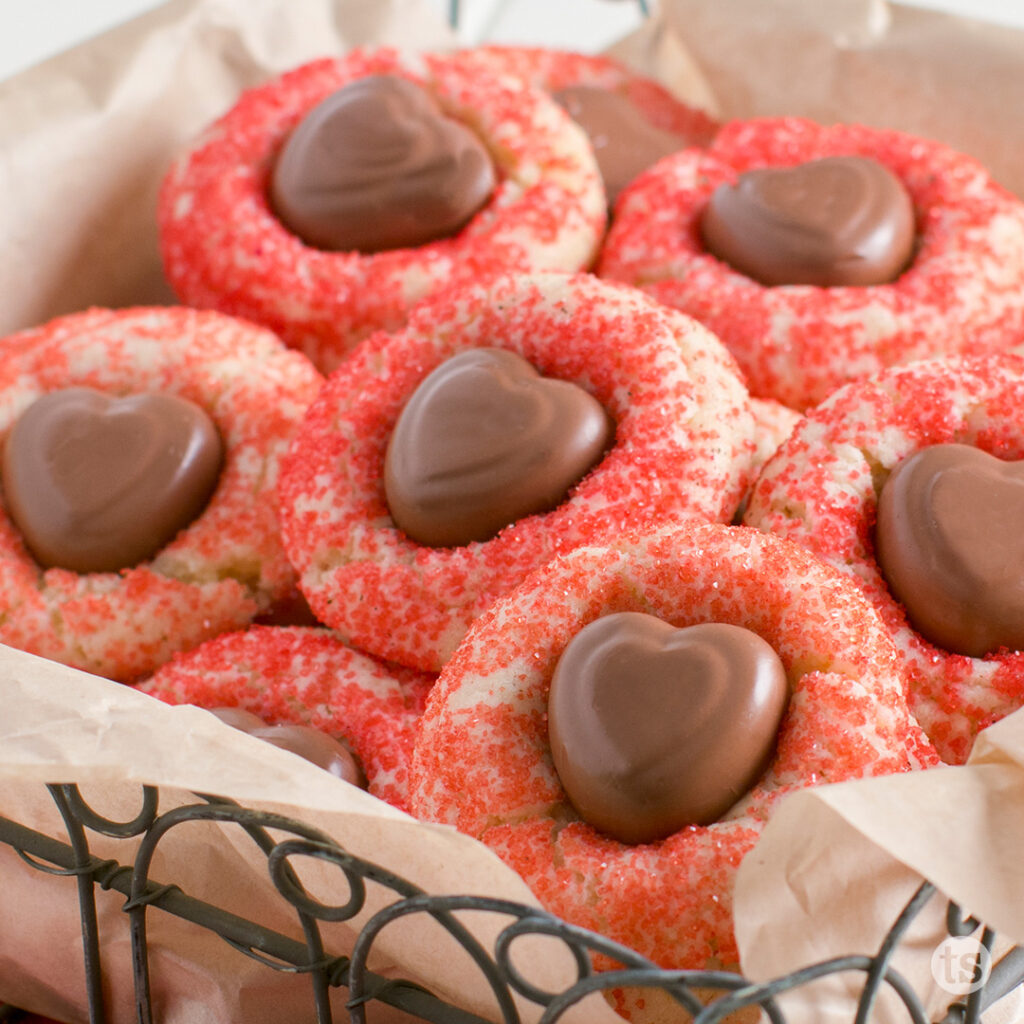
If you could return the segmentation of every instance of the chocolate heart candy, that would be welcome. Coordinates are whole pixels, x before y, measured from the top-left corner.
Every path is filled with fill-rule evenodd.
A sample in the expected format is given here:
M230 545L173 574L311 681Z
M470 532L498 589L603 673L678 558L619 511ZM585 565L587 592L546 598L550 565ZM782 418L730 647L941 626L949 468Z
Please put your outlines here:
M625 612L605 616L589 624L573 638L558 661L551 685L548 712L551 750L556 770L569 798L585 821L624 843L653 842L688 826L712 823L739 800L763 772L772 753L789 692L785 670L776 652L758 634L731 624L709 623L678 629L648 614Z
M482 141L463 123L447 117L427 90L397 75L375 75L353 81L318 104L291 133L272 170L269 200L280 220L309 245L328 250L371 252L419 245L458 232L487 201L497 181L494 166Z
M361 788L366 788L366 781L352 753L342 744L332 737L310 727L290 724L268 725L250 730L250 734L280 748L294 753L331 774Z
M223 456L221 438L209 416L195 404L172 395L146 394L115 398L89 388L73 388L50 393L37 400L18 418L5 440L2 477L6 509L36 560L45 567L60 567L79 572L117 571L149 559L202 511L217 483Z
M723 184L715 190L701 218L701 230L707 250L742 273L766 285L807 284L823 286L869 286L893 281L907 266L912 256L916 234L913 204L902 182L883 165L867 157L829 157L792 167L756 169L741 175L735 184Z
M509 350L473 348L450 358L425 378L404 407L390 439L385 462L385 493L393 520L408 536L422 544L441 547L486 540L518 518L556 508L570 489L599 460L614 434L614 425L598 401L572 382L542 377L526 360Z
M311 727L286 723L275 725L269 725L257 715L239 708L226 707L211 709L213 714L226 724L293 753L318 766L333 775L361 788L366 788L366 780L353 754L345 745L332 737Z
M251 732L255 729L264 728L267 722L259 716L242 708L233 707L209 708L213 715L225 724L243 732Z
M1024 650L1024 461L1006 462L967 444L942 444L925 448L898 463L880 492L875 538L877 563L894 596L904 607L911 624L930 642L951 652L978 657L1002 647Z
M681 138L650 123L625 96L610 90L592 86L574 85L554 93L553 97L585 131L589 138L603 179L609 207L613 206L620 192L639 174L665 156L684 147L684 142Z

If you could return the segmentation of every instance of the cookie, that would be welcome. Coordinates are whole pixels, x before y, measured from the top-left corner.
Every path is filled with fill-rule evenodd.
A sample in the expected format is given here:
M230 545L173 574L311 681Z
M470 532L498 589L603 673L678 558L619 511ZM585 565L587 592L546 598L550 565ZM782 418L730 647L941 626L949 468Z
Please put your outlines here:
M245 631L224 634L175 657L137 688L170 704L192 704L209 709L237 708L251 713L273 725L291 724L311 727L337 739L350 748L365 776L369 792L401 809L407 809L408 769L420 700L418 692L428 688L434 680L422 673L416 678L399 679L386 665L346 646L326 629L255 626Z
M382 48L314 62L248 92L173 165L163 184L158 209L165 274L184 303L240 315L268 326L326 371L335 367L356 342L375 330L401 327L415 303L443 287L512 271L586 269L594 261L605 224L603 189L586 136L548 96L487 75L443 55L404 55ZM296 214L350 224L357 217L357 234L335 239L341 248L327 249L322 239L310 244L281 220L282 207ZM465 190L473 168L493 175L493 187L462 227L449 210L437 211L438 197ZM396 221L413 231L405 243L393 232L378 252L349 247L367 230ZM300 140L299 169L280 180L289 200L282 203L276 175L291 141ZM419 242L415 230L425 216L442 232L432 240ZM298 133L309 125L320 126L308 140ZM364 149L345 143L349 131ZM434 182L425 193L416 182Z
M949 647L957 638L931 640L921 632L904 601L898 600L879 557L877 528L879 501L896 466L935 446L964 445L1000 460L996 466L1011 467L1024 457L1024 362L1016 355L1006 354L971 358L930 360L888 370L866 381L848 384L808 415L766 466L752 491L744 522L797 542L856 581L881 616L898 647L908 677L910 706L946 762L964 763L979 730L1024 704L1024 656L1019 649L995 648L977 657ZM996 500L984 473L963 475L952 496L955 510L983 532L971 557L950 548L937 558L940 566L962 561L984 590L995 592L1000 578L1015 572L1013 520L991 523ZM921 581L925 604L938 607L944 583ZM904 506L906 520L920 520L923 506ZM981 594L975 594L966 604L981 607ZM972 609L966 606L957 617L966 621Z
M149 673L170 656L220 632L241 627L292 589L296 578L280 542L275 488L281 458L301 417L323 380L303 355L289 350L268 331L217 313L177 308L141 308L116 311L98 309L68 316L6 338L0 348L0 431L5 441L3 506L0 510L0 642L124 682ZM173 490L204 455L198 422L221 447L189 505L164 522L165 507L184 498ZM165 405L186 410L185 427ZM167 447L179 452L178 462L163 462ZM138 527L160 519L154 537ZM126 537L131 543L123 552L117 546Z
M876 613L852 583L796 545L747 528L695 523L599 547L578 549L540 569L481 616L440 675L421 721L413 763L411 801L416 816L452 825L481 840L521 874L545 906L571 922L599 931L668 967L736 966L738 959L731 923L731 887L738 865L753 846L779 798L801 787L932 766L939 761L906 707L896 651ZM631 844L612 837L584 819L556 769L549 732L554 678L582 631L623 612L648 614L681 631L694 626L741 627L772 648L783 666L789 694L774 750L761 777L714 821L682 827L657 841ZM694 692L695 746L707 740L705 699ZM638 772L654 771L667 749L653 742L640 746L649 756ZM643 716L650 705L639 695L618 718ZM681 712L680 730L694 727ZM714 656L704 663L717 672Z
M657 81L637 73L610 57L548 48L488 45L458 51L457 60L487 73L514 77L527 85L550 93L587 132L601 171L610 210L622 190L638 174L664 156L689 146L707 146L720 124L706 112L682 102Z
M800 414L790 407L771 399L751 398L750 407L754 420L756 448L754 462L757 472L766 463L790 435L801 418Z
M589 275L517 275L484 287L451 292L419 307L404 330L369 339L332 375L306 417L287 459L281 481L283 537L304 593L317 617L353 644L382 658L437 671L454 649L472 620L494 599L553 556L644 523L678 516L727 521L734 515L750 477L754 449L748 397L730 355L713 336L690 319L658 306L634 289L604 283ZM548 456L560 457L563 441L544 437L539 415L546 405L536 386L573 385L600 405L614 423L614 440L599 461L554 507L515 519L489 538L445 547L416 541L396 525L384 486L389 447L404 408L431 373L482 347L522 356L542 377L531 386L480 374L481 389L434 413L434 434L419 445L420 458L465 457L462 470L439 464L435 481L448 482L507 462L522 463L524 478L514 485L498 483L497 498L518 499L534 477L546 475ZM436 505L458 516L465 508L442 487ZM502 399L503 392L522 396L520 406ZM521 459L541 454L535 465Z
M1024 328L1024 203L994 182L979 163L936 142L860 125L821 126L799 118L734 121L722 129L709 148L670 156L650 170L623 195L598 268L601 276L635 284L662 302L695 316L722 339L744 368L752 394L777 400L801 410L820 401L838 385L893 365L942 354L973 354L1010 347ZM872 249L878 238L895 239L900 205L888 190L894 178L912 205L908 263L880 284L837 284L808 272L812 254L815 268L882 267L893 252ZM715 249L709 245L708 211L718 212L712 232ZM789 254L784 267L764 265L781 252ZM747 269L741 272L714 251L727 253Z

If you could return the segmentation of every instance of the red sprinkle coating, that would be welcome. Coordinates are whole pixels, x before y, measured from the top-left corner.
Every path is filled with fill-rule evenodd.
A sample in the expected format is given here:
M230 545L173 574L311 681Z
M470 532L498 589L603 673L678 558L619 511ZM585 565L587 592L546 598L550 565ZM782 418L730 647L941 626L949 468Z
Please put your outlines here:
M330 378L306 418L285 463L281 484L283 536L304 592L318 618L357 646L379 656L427 670L439 670L479 612L533 569L569 549L620 535L624 529L680 516L728 522L752 477L753 425L746 393L730 355L716 339L691 319L660 307L636 290L599 281L592 275L514 276L477 289L453 290L417 308L406 330L369 338ZM503 347L524 356L541 374L574 382L596 396L617 422L615 445L556 510L518 520L490 540L452 548L430 548L411 541L392 523L385 500L382 468L389 436L406 400L429 372L455 353L479 346Z
M224 634L184 654L178 654L138 688L170 704L193 704L210 709L236 707L255 713L269 724L295 724L313 727L349 743L366 776L370 793L404 810L408 802L408 772L419 702L384 664L350 648L325 629L256 626L246 631ZM421 676L412 687L430 685L430 677Z
M606 223L603 188L586 136L547 95L489 76L441 55L404 55L382 48L310 63L247 93L176 162L163 182L158 211L165 273L183 302L243 316L274 329L287 343L305 351L325 372L335 367L354 344L374 330L401 327L414 303L449 283L477 281L502 272L537 270L579 271L593 263ZM500 182L490 202L455 236L413 249L399 249L372 254L321 251L305 245L279 222L268 206L266 187L273 161L289 132L315 104L354 79L383 73L403 75L433 92L447 113L464 121L483 138L497 166Z
M719 123L705 112L681 101L657 81L637 73L610 57L547 48L498 45L486 45L458 51L453 57L460 62L489 74L513 76L531 87L553 92L579 85L605 89L621 93L652 125L680 136L689 146L706 146L720 127Z
M116 311L97 309L56 319L42 327L9 336L0 343L0 436L5 436L22 411L47 392L72 387L91 387L116 396L150 392L173 394L195 402L214 419L225 445L225 461L218 486L204 511L150 561L119 573L80 574L57 568L43 571L26 550L20 534L0 507L0 642L124 682L147 674L171 656L225 630L238 629L293 587L295 576L280 542L275 488L280 460L300 419L323 381L303 355L288 350L268 331L217 313L178 308L141 308Z
M772 399L764 399L752 398L750 404L755 426L755 440L757 447L755 462L757 470L767 461L790 435L801 418L800 414L791 408Z
M452 825L482 840L521 874L544 905L559 915L627 944L665 966L696 968L739 962L731 922L731 889L736 870L781 796L801 787L934 766L939 760L906 707L897 651L870 604L850 581L796 545L743 527L691 523L603 548L581 548L539 570L480 617L439 677L419 727L412 771L411 804L418 817ZM792 694L773 761L759 783L715 825L688 827L660 842L631 846L609 839L579 820L559 783L548 747L546 711L551 674L570 637L596 618L618 611L642 611L681 627L704 622L728 622L753 630L774 646L786 668Z
M691 150L665 158L634 182L620 197L598 269L601 276L633 283L661 301L698 318L722 339L748 375L751 392L802 409L819 402L839 384L914 359L956 353L974 354L1011 347L1024 331L1024 203L994 182L979 163L938 143L895 132L854 125L822 126L802 119L782 118L735 122L725 125L707 150ZM912 265L892 283L870 287L763 286L704 251L699 231L700 216L714 188L753 168L790 166L834 155L862 155L879 160L902 180L913 200L918 218L918 246Z
M878 496L889 472L902 460L928 445L956 442L975 446L1005 460L1024 460L1024 358L1008 353L971 358L930 360L884 372L868 380L844 386L806 417L766 466L753 489L744 523L794 540L856 581L881 615L898 646L909 681L909 705L945 761L963 764L979 731L1024 704L1024 651L1001 651L979 659L951 653L929 643L909 625L903 608L890 593L875 559L873 538Z

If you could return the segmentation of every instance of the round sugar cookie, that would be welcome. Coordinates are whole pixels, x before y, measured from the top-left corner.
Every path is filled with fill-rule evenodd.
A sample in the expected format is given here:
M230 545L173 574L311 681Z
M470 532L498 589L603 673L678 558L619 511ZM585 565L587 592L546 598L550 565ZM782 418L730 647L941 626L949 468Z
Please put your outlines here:
M332 375L306 417L286 461L281 483L283 537L302 589L318 618L357 646L376 655L427 670L439 670L474 619L491 601L556 554L621 533L626 528L676 516L729 521L750 481L754 448L748 396L730 355L712 335L690 319L658 306L637 290L604 283L589 275L515 275L476 289L452 291L419 307L403 331L369 339ZM432 547L412 541L392 520L384 490L385 453L400 411L427 375L455 354L482 347L508 350L525 358L543 376L576 384L597 399L615 422L614 444L555 509L517 519L491 539L450 547Z
M790 407L771 399L751 398L750 406L754 421L756 450L755 455L755 468L759 472L761 468L791 434L802 417L800 413Z
M129 681L149 673L176 652L226 630L238 629L291 590L296 578L280 542L276 487L279 465L299 421L323 380L302 354L288 350L271 332L221 314L180 308L139 308L116 311L98 309L59 318L41 327L6 337L0 347L0 435L6 440L19 417L42 396L72 388L90 388L113 398L154 393L186 399L210 416L223 444L223 461L215 489L201 512L152 557L118 572L77 572L62 568L41 568L9 515L6 494L0 512L0 642L116 680Z
M610 208L629 179L667 153L683 148L707 145L721 125L705 111L681 101L660 83L647 76L636 73L611 57L548 48L501 45L487 45L459 50L456 60L487 73L515 77L526 85L549 92L570 112L587 132L601 168Z
M732 122L724 127L707 150L692 150L665 158L624 192L599 263L599 275L637 285L662 302L695 316L716 333L737 357L754 395L775 398L800 410L817 403L840 383L919 358L1009 348L1024 329L1024 204L992 180L979 162L940 144L904 134L856 125L823 126L801 119L785 118ZM869 286L763 285L710 254L701 239L700 220L714 190L752 169L785 168L836 155L870 157L894 173L911 195L918 233L911 264L890 283Z
M375 330L402 326L415 303L444 286L514 271L586 269L595 259L607 218L602 185L586 136L548 96L487 75L443 55L416 55L381 49L312 62L247 93L174 164L163 182L158 213L165 274L183 302L243 316L271 327L292 346L302 349L324 372L334 368L357 341ZM457 234L418 246L374 252L326 251L306 245L275 216L266 196L273 163L291 131L315 105L345 86L376 75L396 75L420 84L437 100L447 115L469 127L481 139L496 167L497 185L484 207Z
M765 463L770 459L793 430L801 418L801 413L772 399L751 398L750 407L754 422L754 436L755 448L752 466L752 485L755 481ZM734 522L740 522L745 511L749 493L742 500L734 518Z
M933 766L938 760L906 706L897 653L882 624L856 586L794 544L742 527L689 523L604 547L580 548L537 571L480 617L441 673L421 722L413 761L411 803L417 817L452 825L484 842L521 874L547 908L570 921L600 931L668 967L734 966L738 960L731 922L731 889L736 870L781 796L805 786ZM703 826L689 825L660 841L630 845L607 837L578 816L556 773L548 737L548 696L555 667L571 639L589 622L622 611L647 613L679 628L704 623L727 623L753 631L773 648L784 666L790 693L774 754L760 781L717 821Z
M877 561L874 534L879 495L892 469L916 452L931 445L955 443L973 446L1005 460L1024 460L1024 360L1010 353L959 359L936 359L889 370L867 380L846 385L809 414L766 465L752 491L743 522L797 542L856 581L879 612L898 647L908 679L910 707L946 762L964 763L979 730L1024 704L1024 652L1002 650L980 658L950 652L926 640L909 622L904 608L894 597ZM973 494L965 491L961 500L969 503Z
M208 709L239 708L254 713L269 724L296 724L318 729L349 745L365 775L370 793L404 810L408 807L408 773L415 724L419 715L420 693L433 682L426 674L396 676L387 665L347 646L328 630L317 628L255 626L245 631L223 634L173 658L137 688L170 704L194 704Z
M529 86L554 93L572 86L583 85L606 89L624 95L648 121L662 129L681 136L689 145L702 146L709 143L721 125L705 111L681 101L662 85L648 76L639 74L611 57L557 49L494 44L464 49L454 54L459 61L489 73L516 77Z

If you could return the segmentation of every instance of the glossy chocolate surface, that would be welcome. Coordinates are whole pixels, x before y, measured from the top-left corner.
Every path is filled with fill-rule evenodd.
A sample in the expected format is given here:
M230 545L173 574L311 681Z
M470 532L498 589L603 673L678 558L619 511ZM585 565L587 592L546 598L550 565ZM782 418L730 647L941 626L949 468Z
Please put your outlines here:
M829 157L788 168L763 168L745 172L733 184L721 184L712 195L701 218L701 232L708 251L742 273L766 285L870 286L894 281L911 261L915 243L915 217L911 199L901 181L879 162L865 157Z
M272 170L269 201L279 219L308 245L327 250L373 252L421 245L457 233L488 200L497 182L493 161L479 137L465 124L445 115L432 95L414 82L395 75L375 75L353 81L318 104L290 134Z
M261 717L239 708L224 707L210 710L224 723L302 757L333 775L361 788L366 788L366 780L351 751L342 743L327 734L308 726L289 724L268 725Z
M543 377L517 353L499 349L471 349L444 362L425 378L404 407L389 441L385 463L385 496L394 522L414 541L438 548L491 539L502 528L527 515L548 511L561 503L571 489L603 455L614 434L614 425L598 401L574 383Z
M259 716L242 708L232 707L210 709L211 713L227 725L244 732L250 732L254 729L263 728L268 724Z
M635 177L662 158L684 147L684 139L654 125L624 96L611 90L593 86L574 85L553 93L553 97L585 131L589 138L603 179L609 207L613 206L619 194Z
M688 826L712 823L741 798L763 773L771 756L789 692L785 670L775 650L754 632L730 624L708 623L679 629L646 613L626 612L607 615L589 624L570 641L556 667L549 696L549 733L554 764L569 798L583 819L604 833L627 844L653 842Z
M70 388L45 395L26 408L9 432L4 445L2 477L6 509L35 559L44 567L59 567L83 573L116 571L149 560L202 512L216 487L223 459L223 446L217 428L203 408L176 396L153 393L116 398L88 388Z
M932 643L954 653L979 657L1003 647L1024 650L1024 461L1004 461L970 445L944 444L924 448L898 463L886 481L879 496L875 542L878 565L894 597L904 606L911 625Z

